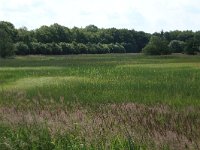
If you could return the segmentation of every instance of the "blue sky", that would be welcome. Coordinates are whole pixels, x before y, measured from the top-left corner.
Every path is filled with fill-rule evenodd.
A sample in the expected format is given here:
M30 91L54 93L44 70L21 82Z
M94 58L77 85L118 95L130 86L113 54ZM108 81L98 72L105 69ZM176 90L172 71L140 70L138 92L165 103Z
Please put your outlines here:
M106 28L110 27L123 28L134 29L138 31L140 30L151 33L162 30L166 31L175 30L194 30L192 31L200 30L200 0L97 0L99 1L93 0L0 0L0 20L9 21L13 23L17 28L25 26L29 29L34 29L39 27L42 25L49 25L54 23L58 23L71 28L75 26L80 27L85 27L86 25L93 24L101 28Z

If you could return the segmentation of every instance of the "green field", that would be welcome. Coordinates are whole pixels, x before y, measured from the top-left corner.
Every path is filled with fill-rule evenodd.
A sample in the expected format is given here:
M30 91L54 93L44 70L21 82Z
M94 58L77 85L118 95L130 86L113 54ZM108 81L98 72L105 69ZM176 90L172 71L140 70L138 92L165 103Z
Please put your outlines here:
M173 55L169 56L149 56L130 54L108 54L106 55L83 55L61 56L35 56L17 57L13 59L0 59L0 149L200 149L200 56Z

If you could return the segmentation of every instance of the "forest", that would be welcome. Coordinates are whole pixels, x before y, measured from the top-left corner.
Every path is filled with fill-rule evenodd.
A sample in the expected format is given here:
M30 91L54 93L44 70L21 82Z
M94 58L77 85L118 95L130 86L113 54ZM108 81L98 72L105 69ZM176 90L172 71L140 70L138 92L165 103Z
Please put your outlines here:
M126 29L106 28L99 28L94 25L89 25L83 28L74 27L70 28L55 23L49 26L44 25L39 28L33 30L29 30L25 27L23 27L16 29L12 23L5 21L0 21L0 56L4 58L9 56L16 55L36 55L40 54L45 55L57 55L80 54L95 54L118 53L138 53L142 52L146 54L153 55L163 55L175 53L197 54L200 50L200 31L178 31L178 30L166 32L162 31L158 33L156 32L152 34L143 32L144 31L138 31Z

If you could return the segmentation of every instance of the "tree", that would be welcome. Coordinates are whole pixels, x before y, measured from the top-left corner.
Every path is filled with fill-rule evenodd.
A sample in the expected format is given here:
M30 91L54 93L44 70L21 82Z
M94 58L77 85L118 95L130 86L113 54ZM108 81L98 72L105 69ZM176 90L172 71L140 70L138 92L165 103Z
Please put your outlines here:
M198 47L195 46L194 40L190 39L191 40L186 41L186 45L184 51L186 54L193 55L198 51Z
M100 42L104 44L108 44L114 42L114 38L113 37L108 31L108 29L102 29L101 31L100 29L99 36L99 42Z
M30 54L30 51L28 46L26 46L28 45L23 42L18 42L15 44L16 50L16 54L19 55L26 55Z
M46 43L50 43L54 41L53 36L51 32L50 27L46 26L41 26L39 29L35 30L35 36L38 42Z
M199 31L195 33L194 38L194 44L198 51L199 53L200 51L200 31Z
M10 23L1 21L0 24L0 57L4 58L7 57L14 55L14 47L13 40L15 36L14 30L14 26Z
M87 46L84 44L80 43L78 44L77 45L77 49L79 50L80 54L87 54L88 52Z
M135 37L135 40L137 44L137 48L138 48L137 52L141 52L141 51L148 43L151 36L149 36L151 35L144 32L143 32L139 31L141 32L132 31Z
M30 46L31 41L32 42L36 42L36 40L33 33L35 32L31 31L27 31L29 30L25 27L20 27L22 28L17 29L17 35L16 42L23 42L24 43L28 46Z
M10 37L13 42L17 41L16 40L17 35L17 31L12 23L4 21L0 21L0 29L3 29Z
M70 32L69 29L56 23L55 23L49 27L52 38L53 38L52 41L56 43L63 42L70 42L71 38Z
M168 46L168 42L165 39L165 38L157 36L152 36L148 44L144 47L142 51L143 51L143 53L150 55L163 55L170 54L171 52Z
M59 42L60 47L62 48L62 52L64 55L73 54L75 53L75 49L74 44L61 42L60 44Z
M138 49L137 45L135 41L131 42L133 43L121 43L121 44L125 49L127 54L128 53L135 53L139 52Z
M194 33L191 31L183 31L182 33L181 31L177 37L177 40L184 41L184 42L190 40L194 37Z
M88 36L86 36L85 31L84 33L83 29L80 29L76 27L75 27L72 29L73 41L74 42L87 44L85 43L88 43Z
M178 38L177 38L181 33L181 31L175 30L176 31L165 32L164 35L165 39L169 41L169 42L173 40L178 40Z
M118 43L114 44L109 44L110 52L111 53L125 53L126 52L124 47Z
M173 53L180 53L184 51L185 46L185 42L177 40L174 40L170 42L168 46L169 46L169 47Z
M86 31L91 32L97 32L98 31L98 27L94 25L89 25L85 27Z
M62 53L62 47L58 44L53 42L51 45L52 50L52 54L57 55L63 54Z

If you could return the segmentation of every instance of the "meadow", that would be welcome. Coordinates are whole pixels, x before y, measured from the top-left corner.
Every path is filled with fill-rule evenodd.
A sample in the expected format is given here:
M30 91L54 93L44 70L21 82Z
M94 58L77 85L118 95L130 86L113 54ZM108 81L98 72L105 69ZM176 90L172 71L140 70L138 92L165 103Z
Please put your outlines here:
M191 149L200 149L200 56L175 55L163 56L145 56L141 54L106 54L104 55L79 55L57 56L18 56L12 59L0 59L0 149L86 149Z

